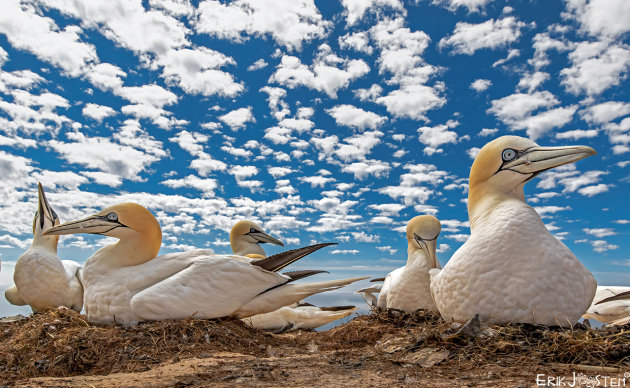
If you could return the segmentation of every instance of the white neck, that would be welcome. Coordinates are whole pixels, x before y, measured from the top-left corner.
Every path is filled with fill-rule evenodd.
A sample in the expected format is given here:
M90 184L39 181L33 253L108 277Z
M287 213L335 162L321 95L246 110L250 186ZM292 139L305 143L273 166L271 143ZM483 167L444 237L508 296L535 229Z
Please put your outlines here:
M259 244L239 239L235 241L232 247L233 253L239 255L256 254L261 255L266 257L266 254L263 248Z
M524 184L519 185L510 191L502 191L484 184L481 184L471 189L469 194L468 211L471 232L475 227L483 219L490 215L495 208L505 201L519 201L526 205L523 188Z

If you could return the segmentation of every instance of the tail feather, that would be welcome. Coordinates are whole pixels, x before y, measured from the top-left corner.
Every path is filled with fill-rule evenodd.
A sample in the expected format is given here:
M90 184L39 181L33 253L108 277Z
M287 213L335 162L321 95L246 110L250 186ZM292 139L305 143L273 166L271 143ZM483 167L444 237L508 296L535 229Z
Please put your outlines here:
M260 294L242 306L235 312L231 315L237 318L245 318L253 315L267 313L275 310L279 308L299 301L309 296L322 292L334 290L357 281L366 279L369 277L362 277L358 278L354 278L326 281L310 283L298 284L291 283L282 285Z
M329 273L328 271L322 270L301 270L299 271L295 271L285 272L282 274L290 277L289 283L306 277L307 277L322 273Z

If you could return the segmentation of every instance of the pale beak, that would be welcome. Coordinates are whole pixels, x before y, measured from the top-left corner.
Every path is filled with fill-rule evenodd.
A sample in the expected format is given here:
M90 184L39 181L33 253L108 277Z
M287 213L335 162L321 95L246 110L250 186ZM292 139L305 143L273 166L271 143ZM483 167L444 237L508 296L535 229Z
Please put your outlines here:
M255 231L257 232L250 232L246 234L252 237L259 243L270 243L276 245L284 246L284 244L279 240L272 236L260 231Z
M56 218L56 214L49 204L47 200L41 183L38 183L38 212L40 227L43 230L45 219L51 220L50 221L53 226Z
M566 164L573 163L597 153L593 148L586 146L547 147L542 147L536 146L524 151L514 160L502 166L501 170L509 170L524 174L534 174L530 179L534 176L547 170Z
M427 240L421 238L421 237L414 233L414 238L417 243L426 250L429 257L432 268L438 268L438 263L436 254L437 246L437 235L435 239Z
M72 221L67 222L51 228L44 232L44 235L63 235L84 233L95 234L105 234L110 231L117 228L126 226L118 221L112 221L101 215L96 214L80 220Z

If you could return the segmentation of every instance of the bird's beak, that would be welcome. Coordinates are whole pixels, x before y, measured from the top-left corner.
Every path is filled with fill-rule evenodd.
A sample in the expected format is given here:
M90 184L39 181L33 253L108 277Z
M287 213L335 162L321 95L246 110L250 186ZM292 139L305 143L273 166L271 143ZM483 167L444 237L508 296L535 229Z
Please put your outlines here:
M95 214L83 219L74 221L70 221L51 228L44 232L44 235L63 235L83 233L96 234L105 234L110 231L119 227L127 227L118 221L114 221L108 220L106 216Z
M284 244L278 239L263 232L259 231L255 232L251 232L246 234L252 237L260 243L270 243L276 245L284 246Z
M522 152L519 157L506 164L500 169L505 170L510 170L524 174L534 174L532 177L547 170L566 164L573 163L597 153L593 148L586 146L545 147L536 146Z
M432 268L438 268L437 255L436 257L437 243L437 237L431 240L426 240L421 238L421 237L414 233L414 238L420 246L425 248L429 257Z
M43 231L45 220L46 219L50 220L52 226L54 225L56 216L53 216L54 212L47 200L41 183L38 183L38 215L39 219L40 227Z

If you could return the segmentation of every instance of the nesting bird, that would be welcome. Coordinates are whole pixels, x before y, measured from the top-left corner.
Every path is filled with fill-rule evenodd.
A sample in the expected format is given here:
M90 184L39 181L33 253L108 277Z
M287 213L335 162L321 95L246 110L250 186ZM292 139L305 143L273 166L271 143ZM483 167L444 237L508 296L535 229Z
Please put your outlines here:
M408 248L408 257L406 265L393 271L387 275L380 291L377 304L379 308L395 309L407 312L413 312L419 309L424 309L432 311L437 311L431 295L429 270L442 267L436 257L437 241L442 226L436 217L429 215L416 216L409 221L406 230L406 236Z
M536 324L568 326L574 325L590 305L596 290L596 282L593 276L565 245L548 231L537 212L525 202L523 186L540 173L561 165L575 162L596 153L592 148L584 146L541 147L529 139L513 136L503 136L488 143L480 151L471 168L469 183L468 210L471 232L470 237L453 255L443 270L435 269L430 271L433 298L440 313L445 320L464 322L479 313L482 320L498 323L521 322Z
M252 327L264 330L285 331L295 329L314 329L351 314L358 308L351 306L319 307L304 302L299 302L268 313L255 315L242 320L247 324ZM243 220L233 226L230 232L230 244L234 254L260 259L267 258L266 253L260 244L267 243L284 246L280 240L264 232L262 227L251 221ZM324 272L326 271L309 271L313 273Z
M262 231L262 228L254 222L246 220L242 220L233 226L230 232L230 244L233 254L240 255L258 259L266 257L266 253L260 244L269 243L276 245L285 246L282 242L276 238Z
M594 299L590 307L582 317L585 319L594 319L601 322L614 325L627 323L630 318L630 287L614 286L598 286Z
M324 282L296 284L290 282L309 274L299 273L292 276L275 272L296 260L328 244L302 248L259 260L237 255L218 255L209 250L200 249L157 256L161 243L161 228L152 213L142 206L134 203L125 203L112 206L86 218L58 225L46 231L44 235L60 235L82 233L98 234L117 238L118 242L102 248L86 261L83 276L85 310L89 321L98 323L133 325L141 321L171 319L181 319L191 316L199 318L215 318L229 316L241 318L272 311L313 294L342 287L362 278L335 280Z
M58 236L47 236L42 234L60 222L58 216L47 201L42 185L38 183L38 207L33 222L33 241L28 250L18 258L14 272L14 279L15 285L5 291L5 298L14 305L29 305L35 313L53 307L64 306L80 312L83 305L83 287L81 281L82 267L76 262L69 260L60 260L57 255Z

